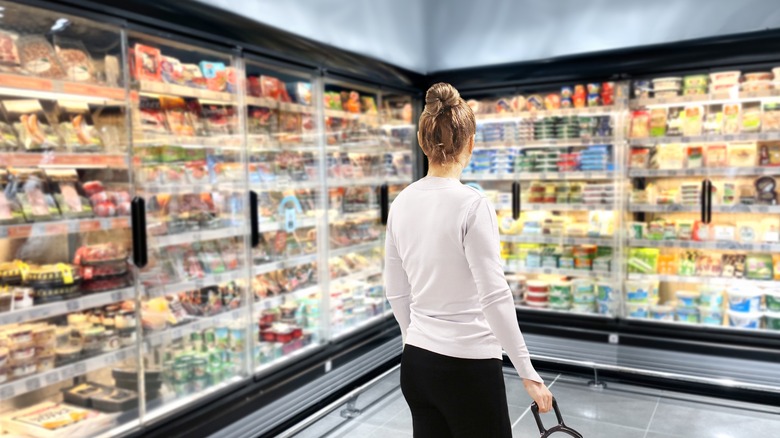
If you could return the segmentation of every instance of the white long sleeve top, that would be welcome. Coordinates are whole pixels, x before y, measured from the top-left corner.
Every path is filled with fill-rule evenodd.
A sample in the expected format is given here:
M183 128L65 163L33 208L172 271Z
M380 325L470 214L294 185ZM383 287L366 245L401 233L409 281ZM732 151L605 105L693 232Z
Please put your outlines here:
M427 176L404 189L392 203L387 224L385 262L386 294L402 332L405 343L450 357L474 359L502 358L502 346L521 378L543 382L531 364L529 353L518 325L513 299L501 266L498 228L494 208L483 193L454 179Z

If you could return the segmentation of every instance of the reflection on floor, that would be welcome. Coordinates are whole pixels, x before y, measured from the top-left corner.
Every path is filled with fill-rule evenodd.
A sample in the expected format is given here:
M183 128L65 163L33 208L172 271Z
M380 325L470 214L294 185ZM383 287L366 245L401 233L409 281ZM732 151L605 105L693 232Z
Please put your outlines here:
M611 383L603 390L591 389L585 380L564 375L542 374L558 401L566 423L577 430L586 438L731 438L780 437L780 408L729 401ZM365 438L396 437L412 437L411 415L399 387L399 374L397 370L372 387L350 405L341 406L302 432L297 437ZM524 391L520 380L507 369L506 380L508 401L514 437L535 438L540 435L529 409L530 399ZM554 425L554 414L542 417L550 425Z

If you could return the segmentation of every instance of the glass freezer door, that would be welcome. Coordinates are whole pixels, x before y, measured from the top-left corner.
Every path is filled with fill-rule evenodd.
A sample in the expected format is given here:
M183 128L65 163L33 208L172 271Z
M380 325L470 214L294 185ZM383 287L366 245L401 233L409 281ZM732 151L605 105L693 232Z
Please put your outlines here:
M0 425L5 432L22 435L45 436L54 432L72 436L93 436L138 426L138 388L133 381L119 379L117 371L135 362L135 290L128 260L130 246L129 219L130 184L126 122L127 97L124 87L121 29L69 15L0 1L0 129L2 133L0 140Z
M142 382L144 422L152 421L248 375L249 321L246 283L239 280L248 278L248 248L246 163L239 101L236 60L228 51L218 52L141 34L130 34L129 41L132 79L134 176L138 196L145 201L147 264L140 269L139 282L141 287L140 312L143 338L138 379Z
M322 289L318 268L324 263L320 258L320 241L325 224L323 157L319 132L320 120L313 96L319 92L312 87L312 76L252 61L246 63L247 86L246 107L250 189L256 193L260 236L258 245L252 249L252 278L251 287L253 302L252 319L253 371L257 373L277 367L321 346L323 339L321 327Z

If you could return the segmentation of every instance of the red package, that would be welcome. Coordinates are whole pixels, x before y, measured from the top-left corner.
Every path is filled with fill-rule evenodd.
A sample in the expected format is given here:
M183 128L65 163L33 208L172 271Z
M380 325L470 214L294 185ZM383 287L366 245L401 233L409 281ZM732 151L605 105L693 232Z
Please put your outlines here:
M161 53L159 49L141 44L136 44L134 48L136 78L140 80L144 80L161 81L161 68L160 70Z
M269 76L262 75L259 80L261 88L261 93L262 97L270 98L276 100L281 100L282 91L284 88L279 80L276 78Z
M261 83L259 77L255 76L249 76L248 79L248 91L251 96L258 97L262 97L262 90Z

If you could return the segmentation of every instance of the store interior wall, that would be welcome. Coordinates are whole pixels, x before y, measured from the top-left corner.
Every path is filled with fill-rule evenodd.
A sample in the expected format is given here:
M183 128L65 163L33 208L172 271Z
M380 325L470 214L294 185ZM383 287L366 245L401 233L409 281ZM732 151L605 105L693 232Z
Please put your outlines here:
M451 69L535 60L567 55L739 33L780 27L780 8L777 0L588 0L522 1L504 0L376 0L370 1L348 0L198 0L309 38L372 57L421 73L429 73Z

